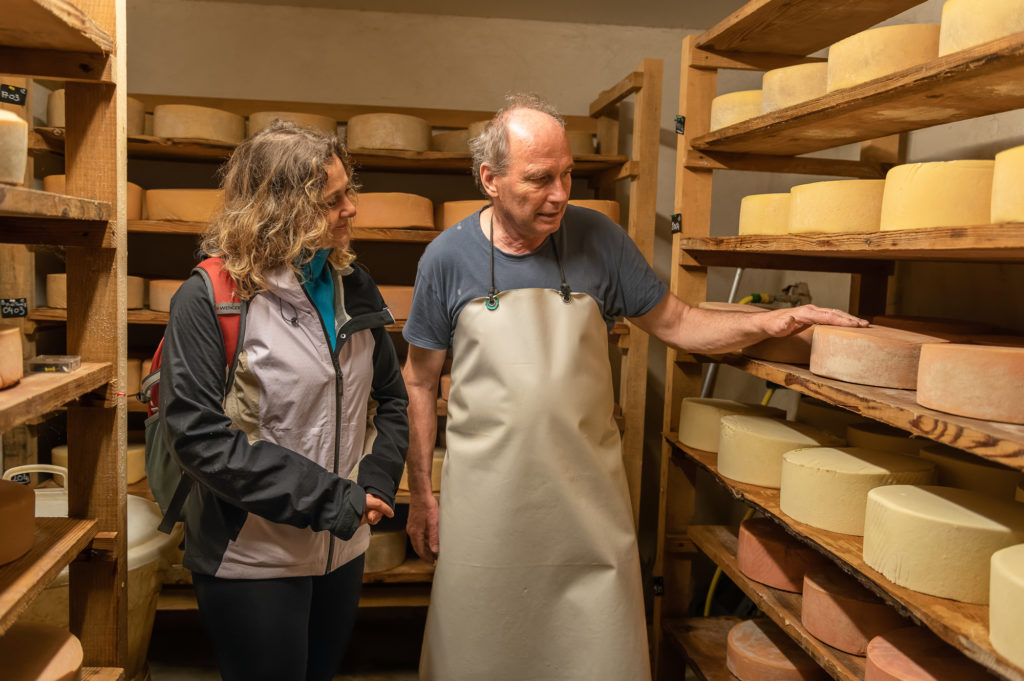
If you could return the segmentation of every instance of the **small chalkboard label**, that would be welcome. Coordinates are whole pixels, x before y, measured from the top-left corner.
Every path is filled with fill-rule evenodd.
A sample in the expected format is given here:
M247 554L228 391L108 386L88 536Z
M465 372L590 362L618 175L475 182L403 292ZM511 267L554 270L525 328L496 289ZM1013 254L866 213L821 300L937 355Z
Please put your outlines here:
M0 317L5 318L12 318L27 317L28 311L27 298L0 298Z
M13 86L6 84L0 84L0 103L13 104L24 106L27 101L27 88Z
M682 217L680 213L674 213L671 217L671 233L674 234L682 232Z

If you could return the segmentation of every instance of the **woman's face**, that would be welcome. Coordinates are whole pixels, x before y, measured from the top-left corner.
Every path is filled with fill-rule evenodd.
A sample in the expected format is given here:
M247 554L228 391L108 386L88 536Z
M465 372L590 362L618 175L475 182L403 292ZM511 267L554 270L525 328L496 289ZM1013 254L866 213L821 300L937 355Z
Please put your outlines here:
M341 160L335 155L326 168L327 174L327 183L325 189L325 199L329 208L328 218L331 226L331 234L327 248L347 248L351 239L350 227L352 218L356 215L356 208L349 195L349 178Z

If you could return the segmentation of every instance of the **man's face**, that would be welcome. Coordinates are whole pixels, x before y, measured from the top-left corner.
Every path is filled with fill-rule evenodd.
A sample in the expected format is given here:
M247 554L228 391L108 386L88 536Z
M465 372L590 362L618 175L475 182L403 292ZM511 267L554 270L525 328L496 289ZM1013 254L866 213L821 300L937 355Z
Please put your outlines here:
M499 217L507 228L527 238L543 238L557 230L565 211L569 197L573 161L568 139L562 126L548 115L532 110L513 111L508 123L510 161L507 173L502 176L494 176L490 193Z

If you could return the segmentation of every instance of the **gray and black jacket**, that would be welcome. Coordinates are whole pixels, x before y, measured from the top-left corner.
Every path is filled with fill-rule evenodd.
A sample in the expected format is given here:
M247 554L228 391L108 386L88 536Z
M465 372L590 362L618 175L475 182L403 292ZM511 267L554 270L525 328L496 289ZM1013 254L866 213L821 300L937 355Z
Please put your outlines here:
M197 481L182 510L185 523L185 566L192 571L226 578L257 579L325 574L364 553L369 541L369 526L359 527L368 491L393 506L408 444L407 397L395 349L384 325L394 321L374 283L363 269L352 267L343 272L332 271L335 280L336 348L333 352L322 320L295 273L285 267L268 277L268 288L249 301L234 378L225 396L225 351L220 328L203 281L197 273L184 283L173 298L165 336L161 373L161 406L170 442L182 469Z

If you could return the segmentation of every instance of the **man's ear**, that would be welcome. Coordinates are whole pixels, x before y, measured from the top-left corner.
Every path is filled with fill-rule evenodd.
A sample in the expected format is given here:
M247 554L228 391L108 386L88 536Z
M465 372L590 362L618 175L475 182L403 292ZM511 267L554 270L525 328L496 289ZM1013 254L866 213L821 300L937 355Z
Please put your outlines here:
M487 163L483 163L480 168L480 176L481 184L485 192L491 199L495 199L498 195L498 191L495 183L498 176L493 172Z

